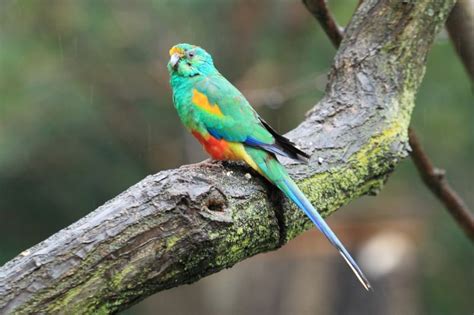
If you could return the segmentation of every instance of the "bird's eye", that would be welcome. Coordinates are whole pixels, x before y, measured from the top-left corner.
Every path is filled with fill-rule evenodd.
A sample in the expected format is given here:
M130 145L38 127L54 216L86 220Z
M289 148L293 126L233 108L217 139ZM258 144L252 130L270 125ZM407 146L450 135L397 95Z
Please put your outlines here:
M189 58L193 58L195 55L196 54L192 51L190 51L187 53L187 57Z

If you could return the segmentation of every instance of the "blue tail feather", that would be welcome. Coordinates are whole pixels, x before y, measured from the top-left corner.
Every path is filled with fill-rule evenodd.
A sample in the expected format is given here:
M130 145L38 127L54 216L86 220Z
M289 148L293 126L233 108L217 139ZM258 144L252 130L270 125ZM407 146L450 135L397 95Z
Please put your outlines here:
M246 146L245 149L258 167L258 171L266 177L269 181L273 183L305 213L322 233L325 235L330 242L339 252L362 284L366 290L371 290L371 285L355 261L337 237L318 212L300 190L294 181L290 177L283 166L277 160L274 155L258 148Z
M312 205L291 178L289 176L280 182L279 188L307 215L316 226L336 248L357 277L366 290L370 290L371 286L368 280L355 261L332 230L318 212Z

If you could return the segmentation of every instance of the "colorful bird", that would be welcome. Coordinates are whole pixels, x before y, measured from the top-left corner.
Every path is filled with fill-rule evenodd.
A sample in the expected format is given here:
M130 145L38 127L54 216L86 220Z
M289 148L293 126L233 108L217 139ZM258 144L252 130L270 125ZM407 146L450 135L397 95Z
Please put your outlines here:
M276 186L302 210L340 253L364 287L368 291L371 287L366 277L357 264L331 229L294 182L275 155L279 155L302 161L310 157L306 153L295 147L291 141L279 134L264 121L255 111L240 91L221 75L215 67L211 55L200 47L184 43L173 46L169 52L171 58L168 64L174 104L180 118L184 125L197 139L213 159L222 160L242 160Z

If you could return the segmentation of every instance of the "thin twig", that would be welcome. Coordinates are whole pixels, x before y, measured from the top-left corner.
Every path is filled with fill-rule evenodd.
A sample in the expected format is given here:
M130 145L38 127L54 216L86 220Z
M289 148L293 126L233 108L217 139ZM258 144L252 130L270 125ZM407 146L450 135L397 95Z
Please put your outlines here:
M420 142L413 129L409 128L409 142L412 149L411 157L419 172L422 179L426 185L442 202L446 207L446 208L468 236L474 241L474 217L464 202L449 184L445 177L445 171L435 167L423 149Z
M458 0L451 12L446 22L446 28L453 44L472 82L474 82L474 0Z
M409 142L412 148L411 157L421 177L425 184L437 197L446 207L446 209L451 215L469 238L474 242L474 216L465 203L461 198L448 183L445 177L445 172L435 167L427 154L423 149L415 133L410 127L408 131L409 138ZM343 33L330 12L324 0L303 0L304 5L317 20L335 47L338 48L343 38ZM448 22L448 31L450 24ZM454 33L454 30L449 33Z
M304 5L319 22L323 28L328 37L336 48L338 48L343 36L342 29L338 26L330 12L326 4L326 0L303 0Z

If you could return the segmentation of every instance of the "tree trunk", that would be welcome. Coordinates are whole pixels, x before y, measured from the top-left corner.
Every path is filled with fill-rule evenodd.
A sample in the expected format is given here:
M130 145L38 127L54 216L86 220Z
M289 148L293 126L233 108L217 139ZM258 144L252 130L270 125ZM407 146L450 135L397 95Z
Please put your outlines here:
M255 254L276 249L311 226L310 221L274 188L247 167L236 163L204 163L161 172L148 177L77 222L23 253L0 268L0 313L106 313L119 311L156 292L195 281L207 275L232 266L236 263ZM416 92L423 77L427 54L438 31L443 25L454 1L442 0L429 1L366 0L358 9L347 29L331 70L325 96L307 115L306 119L287 135L312 156L308 165L284 160L289 171L309 198L325 216L348 202L365 194L378 192L397 163L408 154L407 131Z

